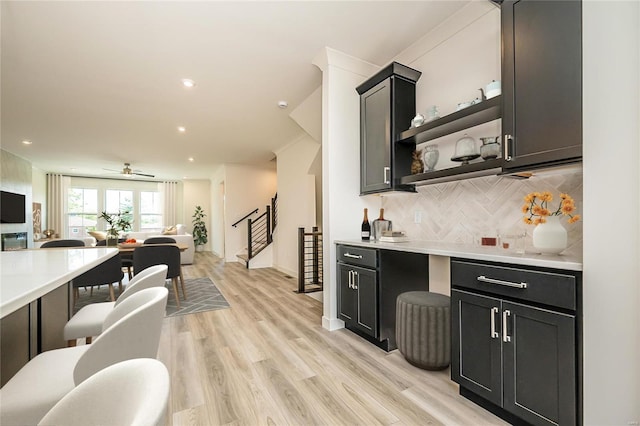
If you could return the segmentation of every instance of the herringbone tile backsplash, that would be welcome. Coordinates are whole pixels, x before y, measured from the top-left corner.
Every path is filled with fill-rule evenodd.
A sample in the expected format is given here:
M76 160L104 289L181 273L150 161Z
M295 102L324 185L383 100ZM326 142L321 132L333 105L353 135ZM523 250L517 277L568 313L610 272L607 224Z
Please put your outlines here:
M532 248L531 236L534 226L523 223L523 215L521 211L524 196L533 191L551 191L554 199L551 205L556 206L561 192L567 193L574 198L577 208L577 213L584 217L582 209L582 171L575 171L570 173L550 174L518 180L512 178L492 176L417 187L418 194L395 194L383 197L382 206L385 210L385 218L392 221L393 230L402 230L412 239L470 244L477 244L479 237L493 235L518 230L527 232L526 247ZM563 219L563 224L568 231L569 245L565 253L582 254L582 221L570 225ZM421 224L413 223L417 210L422 215Z

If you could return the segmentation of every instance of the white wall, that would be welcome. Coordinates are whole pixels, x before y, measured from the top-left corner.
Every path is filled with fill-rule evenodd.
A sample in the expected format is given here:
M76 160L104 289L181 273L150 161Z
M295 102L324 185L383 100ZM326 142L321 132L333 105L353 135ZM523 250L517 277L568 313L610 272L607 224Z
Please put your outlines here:
M211 213L210 217L211 231L209 234L209 242L212 252L217 256L221 258L225 258L225 248L224 250L225 235L225 166L221 165L215 169L211 177Z
M583 155L584 185L584 295L584 413L586 425L637 425L640 419L640 222L638 218L640 191L639 107L640 91L640 4L636 1L584 1L583 6L583 124L584 136Z
M315 212L316 208L315 199L315 176L310 174L310 170L317 156L321 155L321 145L309 136L304 136L298 140L276 151L277 161L278 222L274 238L274 266L283 271L295 277L298 277L298 228L303 227L307 231L317 224Z
M203 251L211 251L211 235L212 229L210 223L212 211L211 210L211 180L201 180L189 179L183 181L183 193L182 212L183 222L187 227L189 233L193 233L192 217L195 211L196 206L201 206L206 215L205 222L207 223L208 241L204 246Z
M225 165L224 181L225 185L225 247L224 252L226 261L237 261L236 255L247 247L247 237L246 220L234 228L232 224L257 207L260 214L265 211L265 206L270 205L271 199L275 194L277 189L277 178L274 164L269 163L262 166L253 166L229 164ZM254 214L253 218L258 217Z

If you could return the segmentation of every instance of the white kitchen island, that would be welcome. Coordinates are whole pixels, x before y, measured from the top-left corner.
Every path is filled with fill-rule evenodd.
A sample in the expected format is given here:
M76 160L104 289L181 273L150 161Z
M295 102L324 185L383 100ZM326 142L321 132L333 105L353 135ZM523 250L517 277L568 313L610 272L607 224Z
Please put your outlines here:
M0 328L1 336L0 357L0 376L3 384L31 358L39 352L65 346L65 342L62 336L62 328L71 315L72 307L72 290L70 282L76 277L118 254L118 248L98 248L88 247L86 248L60 248L6 251L0 252Z

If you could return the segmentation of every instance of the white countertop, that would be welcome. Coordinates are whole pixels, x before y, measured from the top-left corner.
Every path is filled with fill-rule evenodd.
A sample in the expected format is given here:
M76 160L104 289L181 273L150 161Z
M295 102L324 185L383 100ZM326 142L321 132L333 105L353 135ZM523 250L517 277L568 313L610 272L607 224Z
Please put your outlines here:
M442 256L516 264L575 271L582 271L582 259L575 256L565 255L544 255L533 253L518 254L498 247L481 246L416 240L403 242L392 243L371 241L367 242L359 240L337 240L333 243L372 248L376 248L419 253Z
M0 252L0 319L37 299L108 259L118 254L118 248L58 248L27 250L5 251Z

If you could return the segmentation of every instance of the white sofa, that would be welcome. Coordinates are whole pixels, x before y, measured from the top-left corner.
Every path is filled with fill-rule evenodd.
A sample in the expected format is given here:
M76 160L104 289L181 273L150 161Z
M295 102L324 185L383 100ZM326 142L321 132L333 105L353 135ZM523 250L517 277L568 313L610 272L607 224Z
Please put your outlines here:
M176 225L177 234L163 234L161 230L139 232L131 231L127 232L126 238L135 238L138 242L142 242L146 239L153 237L169 237L175 239L178 244L187 245L187 249L181 252L181 264L192 264L194 259L195 247L193 236L185 231L184 225Z

